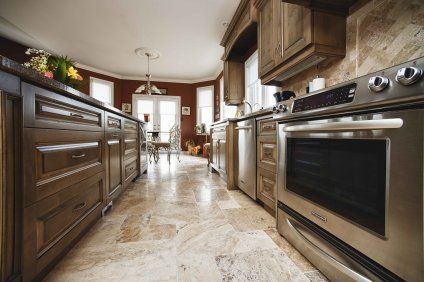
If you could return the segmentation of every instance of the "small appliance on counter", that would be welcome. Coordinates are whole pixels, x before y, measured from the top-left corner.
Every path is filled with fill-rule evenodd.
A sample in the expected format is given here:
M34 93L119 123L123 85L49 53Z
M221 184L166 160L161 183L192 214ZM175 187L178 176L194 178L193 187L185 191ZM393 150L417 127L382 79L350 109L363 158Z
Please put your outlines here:
M294 92L292 91L280 91L282 92L277 92L273 94L274 97L276 101L276 103L283 101L288 100L291 98L295 98L296 96Z

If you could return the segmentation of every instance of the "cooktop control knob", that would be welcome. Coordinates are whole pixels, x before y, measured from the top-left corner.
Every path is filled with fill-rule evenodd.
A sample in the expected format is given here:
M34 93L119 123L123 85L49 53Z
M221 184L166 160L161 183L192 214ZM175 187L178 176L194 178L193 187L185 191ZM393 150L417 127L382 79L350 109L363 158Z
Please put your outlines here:
M423 73L423 70L419 68L415 67L406 67L399 69L395 78L397 82L405 86L410 85L418 81L421 77Z
M278 110L281 112L286 112L288 109L287 105L283 104L281 104L278 106Z
M368 88L374 92L380 92L384 90L389 84L389 80L387 77L381 76L374 76L370 78L368 82Z
M274 113L278 113L279 111L277 106L274 106L272 110L273 112Z

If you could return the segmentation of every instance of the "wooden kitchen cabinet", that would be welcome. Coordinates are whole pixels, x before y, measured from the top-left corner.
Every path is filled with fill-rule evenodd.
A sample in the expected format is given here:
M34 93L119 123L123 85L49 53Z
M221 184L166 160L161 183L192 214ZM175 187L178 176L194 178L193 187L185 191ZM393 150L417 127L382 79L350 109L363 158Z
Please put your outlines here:
M22 102L21 97L0 90L0 159L1 163L0 178L0 275L0 281L21 281L21 269L22 231L22 201L23 197L22 184L20 176L16 171L21 171L21 151L20 147L21 143L21 132L20 127L22 124L22 113L21 108Z
M107 204L114 199L122 192L123 188L123 134L120 132L106 132L106 158L107 162L106 169L107 180L106 184L107 196Z
M312 10L303 6L284 2L280 0L256 0L255 5L258 9L258 31L259 75L263 84L272 83L284 80L306 69L326 60L330 60L336 58L341 58L345 56L346 33L346 20L345 16L330 13L318 10Z
M48 272L101 216L106 209L107 201L116 198L125 185L131 182L145 167L147 156L144 123L124 113L53 80L49 80L37 73L0 55L0 153L0 281L40 281ZM140 137L144 140L141 146Z
M244 100L245 94L245 90L244 63L237 62L233 61L224 61L224 69L223 73L224 81L224 101L226 105L236 105L240 104Z
M257 121L257 187L257 192L256 190L257 199L264 204L264 208L274 214L276 209L276 188L277 156L277 123L270 117L265 117Z

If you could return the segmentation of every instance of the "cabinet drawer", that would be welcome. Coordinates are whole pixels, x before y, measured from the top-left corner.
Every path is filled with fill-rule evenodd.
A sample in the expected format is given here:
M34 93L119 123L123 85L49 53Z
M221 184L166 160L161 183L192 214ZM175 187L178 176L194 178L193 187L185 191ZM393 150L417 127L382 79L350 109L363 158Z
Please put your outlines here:
M105 112L106 120L106 124L105 126L107 131L119 131L123 129L123 119L121 116L113 114L109 112Z
M277 137L275 136L258 136L257 139L257 156L258 166L271 171L276 172L277 156Z
M124 160L131 159L129 158L137 157L137 145L138 143L137 134L127 134L129 133L125 134L124 143Z
M275 211L276 188L276 173L266 170L258 166L257 171L257 196L262 202L273 210Z
M100 132L76 131L44 129L28 129L24 129L24 136L26 141L24 145L24 155L26 160L24 164L25 205L35 202L59 191L92 175L104 170L104 134Z
M128 161L128 164L125 165L125 179L124 183L127 184L127 182L131 181L134 175L135 176L137 173L137 162L136 158L131 159L133 160Z
M25 280L32 280L33 276L41 271L72 243L75 238L95 219L100 217L101 210L104 205L102 202L104 189L104 172L101 172L78 183L71 186L67 189L46 198L24 209L24 258Z
M137 133L137 131L138 123L134 121L128 119L124 119L124 128L125 132L136 133Z
M104 111L100 109L76 100L35 86L27 83L22 83L22 91L24 99L24 127L33 127L44 128L82 130L99 131L103 131L104 127L103 128Z
M276 121L268 120L261 120L259 121L258 122L258 135L276 135L277 122Z

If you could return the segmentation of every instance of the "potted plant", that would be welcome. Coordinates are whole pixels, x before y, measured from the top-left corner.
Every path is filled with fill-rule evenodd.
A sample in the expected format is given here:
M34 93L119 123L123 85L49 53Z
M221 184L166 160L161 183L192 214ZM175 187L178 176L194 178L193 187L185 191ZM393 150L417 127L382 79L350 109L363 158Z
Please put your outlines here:
M185 144L188 149L188 152L191 156L192 154L192 149L195 145L195 143L193 139L190 139L186 141Z

